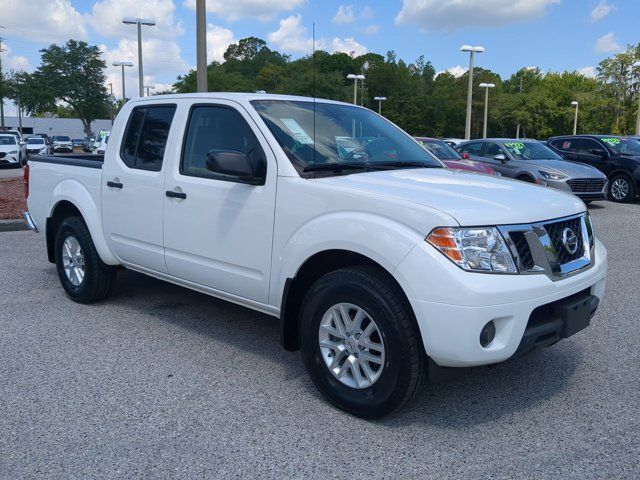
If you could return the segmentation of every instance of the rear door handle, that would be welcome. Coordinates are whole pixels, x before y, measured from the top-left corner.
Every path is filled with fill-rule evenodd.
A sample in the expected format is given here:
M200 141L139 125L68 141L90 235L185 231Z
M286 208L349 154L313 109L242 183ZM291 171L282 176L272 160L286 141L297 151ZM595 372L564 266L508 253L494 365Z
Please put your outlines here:
M166 196L170 198L173 198L186 199L187 195L186 193L182 192L178 192L170 190L168 191L166 191Z
M107 181L106 185L108 186L106 187L121 189L123 188L123 184L119 182L109 181Z

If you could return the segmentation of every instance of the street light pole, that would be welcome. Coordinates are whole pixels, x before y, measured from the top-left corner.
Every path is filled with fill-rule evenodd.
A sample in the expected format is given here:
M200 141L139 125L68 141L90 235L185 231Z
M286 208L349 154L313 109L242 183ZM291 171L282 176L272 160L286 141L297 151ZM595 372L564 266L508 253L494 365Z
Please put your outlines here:
M206 40L206 0L196 0L196 35L197 57L197 92L207 92L208 88L207 81L207 63Z
M150 96L150 89L155 89L155 86L147 85L144 86L144 87L146 90L146 96Z
M138 51L139 82L139 96L144 97L143 67L142 52L142 34L141 29L142 25L153 26L157 23L154 20L141 18L136 18L126 17L122 20L124 24L133 24L137 25Z
M463 45L460 49L461 51L470 53L469 76L468 84L467 101L466 121L465 130L465 139L469 140L471 136L471 123L472 107L473 85L473 79L474 57L475 53L482 53L486 50L481 46L477 46Z
M125 93L125 76L124 71L125 67L132 67L134 63L130 62L128 62L116 61L111 64L114 66L120 66L122 69L121 73L122 83L122 103L124 106L126 96Z
M381 116L381 110L382 102L387 100L387 98L385 97L376 96L375 98L374 96L374 101L378 101L378 107L379 105L378 112Z
M365 77L364 75L360 74L348 74L346 79L354 80L354 93L353 104L357 106L357 92L358 80L360 80L364 81Z
M113 126L114 118L114 102L115 98L113 94L113 84L109 82L110 93L109 97L111 125Z
M495 84L491 83L482 83L478 86L481 88L485 88L485 96L484 115L483 138L487 138L488 113L488 105L489 93L489 89L495 88Z
M577 133L577 129L578 115L579 103L576 101L574 101L570 104L575 107L574 125L573 128L573 135L576 135Z

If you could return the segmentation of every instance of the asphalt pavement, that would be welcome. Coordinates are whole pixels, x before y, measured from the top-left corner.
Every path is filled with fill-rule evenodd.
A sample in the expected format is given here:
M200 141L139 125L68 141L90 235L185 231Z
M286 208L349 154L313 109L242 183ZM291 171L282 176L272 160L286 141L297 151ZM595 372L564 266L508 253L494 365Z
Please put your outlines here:
M591 209L597 233L609 250L610 265L606 297L590 327L548 349L496 366L461 370L457 375L432 384L413 406L380 421L364 421L334 409L321 398L304 372L299 353L288 353L279 348L277 319L131 272L120 273L116 294L103 303L84 307L65 298L53 266L47 263L43 236L28 232L0 232L0 478L360 478L534 478L539 479L640 478L640 204L622 205L604 203Z

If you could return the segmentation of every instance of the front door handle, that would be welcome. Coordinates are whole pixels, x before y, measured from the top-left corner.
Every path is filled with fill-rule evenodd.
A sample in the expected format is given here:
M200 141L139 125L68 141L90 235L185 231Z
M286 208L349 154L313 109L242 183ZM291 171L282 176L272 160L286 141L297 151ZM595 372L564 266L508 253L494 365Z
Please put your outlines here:
M106 187L121 189L123 188L123 184L120 182L111 181L107 181L106 185L108 186Z
M165 193L167 197L172 198L186 199L187 196L186 193L182 192L178 192L170 190Z

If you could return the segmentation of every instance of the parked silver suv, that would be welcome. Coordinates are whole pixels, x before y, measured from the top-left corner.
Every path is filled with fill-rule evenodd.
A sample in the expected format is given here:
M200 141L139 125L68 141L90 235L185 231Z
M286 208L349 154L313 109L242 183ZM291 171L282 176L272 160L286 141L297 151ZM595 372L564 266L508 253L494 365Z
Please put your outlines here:
M560 189L574 194L586 202L606 199L607 177L595 168L585 164L567 161L553 151L543 143L535 140L511 139L484 139L465 142L456 148L459 152L468 154L471 159L485 163L504 176L528 182Z

